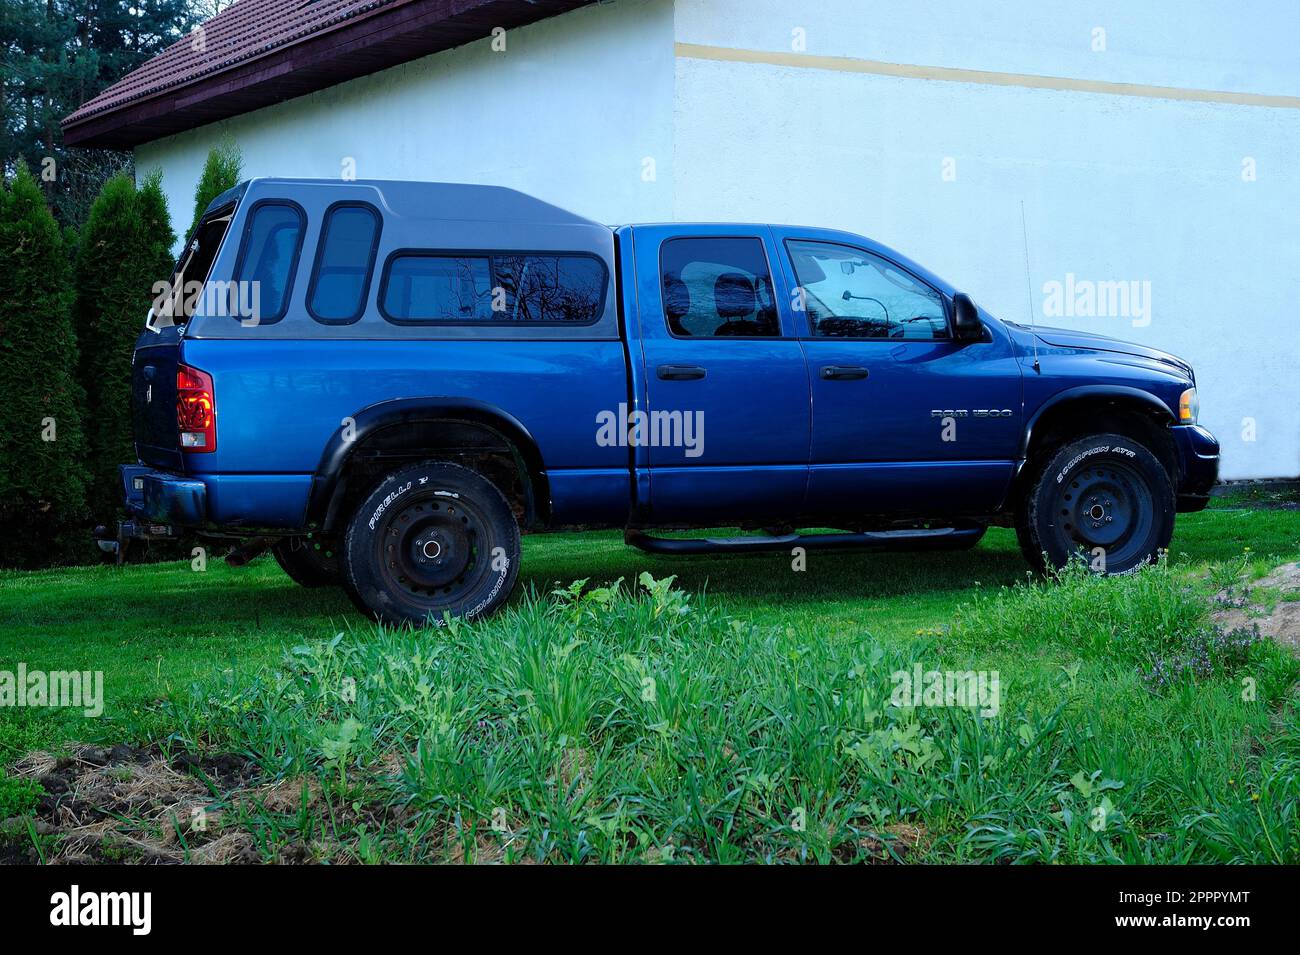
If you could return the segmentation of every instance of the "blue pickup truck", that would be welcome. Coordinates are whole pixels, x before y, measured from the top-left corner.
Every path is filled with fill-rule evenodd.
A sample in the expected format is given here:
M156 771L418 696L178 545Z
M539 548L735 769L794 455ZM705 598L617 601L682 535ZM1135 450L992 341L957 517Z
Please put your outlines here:
M962 548L974 545L989 525L1015 526L1027 561L1041 570L1081 555L1097 570L1121 574L1151 560L1170 541L1175 512L1201 509L1217 474L1219 444L1199 425L1193 369L1168 353L1102 336L999 321L925 267L863 236L819 228L719 223L604 226L509 189L438 183L253 179L213 201L160 294L134 352L133 411L138 461L121 469L129 520L100 535L121 554L131 540L194 534L233 542L236 563L269 548L291 578L305 585L342 585L360 609L391 623L418 623L487 614L507 600L518 574L521 533L561 527L623 528L628 543L656 553L681 554L803 547ZM738 527L733 537L663 536L660 530Z

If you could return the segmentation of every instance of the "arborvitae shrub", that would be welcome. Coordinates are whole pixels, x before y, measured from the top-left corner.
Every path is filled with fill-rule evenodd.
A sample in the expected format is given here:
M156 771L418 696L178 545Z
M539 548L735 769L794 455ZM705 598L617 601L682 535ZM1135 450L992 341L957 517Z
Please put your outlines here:
M207 156L200 180L196 188L194 210L192 220L186 236L192 235L202 215L212 200L227 190L234 187L240 181L242 169L242 157L238 148L232 141L226 140L211 149Z
M158 174L147 177L139 191L126 175L115 176L106 183L93 204L80 236L75 278L76 294L74 315L80 348L81 377L93 415L86 420L91 478L87 501L95 519L109 523L121 508L118 466L135 461L131 416L131 382L133 345L143 329L153 295L153 283L168 278L171 267L170 248L174 240Z
M62 233L50 212L38 184L25 165L20 163L13 181L0 192L0 565L26 567L89 560L95 553L85 527L85 448L81 415L86 404L77 377L77 344L71 317L70 269Z

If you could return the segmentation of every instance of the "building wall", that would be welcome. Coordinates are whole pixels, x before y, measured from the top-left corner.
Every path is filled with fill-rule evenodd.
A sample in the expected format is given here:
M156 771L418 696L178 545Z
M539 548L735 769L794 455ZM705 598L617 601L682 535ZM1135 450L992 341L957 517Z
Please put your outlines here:
M1094 0L1085 6L1065 0L871 0L818 0L678 0L675 7L676 64L673 217L680 219L752 219L837 227L870 235L918 259L1006 318L1080 328L1164 348L1189 359L1197 370L1203 422L1222 439L1224 478L1300 476L1300 172L1300 58L1295 55L1300 6L1283 0L1198 4L1174 0ZM1066 284L1085 280L1150 282L1149 309L1094 316L1052 314L1046 283ZM1207 102L1203 93L1159 95L1151 86L1245 94L1243 102ZM981 71L977 76L918 70L894 71L885 64ZM1088 90L1089 82L1134 84L1125 94ZM1094 28L1104 28L1105 51L1094 51ZM1259 105L1260 97L1282 97L1282 106Z
M195 188L208 150L225 134L242 150L245 176L341 177L350 167L355 177L484 183L514 187L599 221L662 220L671 215L672 9L670 0L620 0L508 31L504 52L494 51L487 39L224 121L142 145L134 153L140 172L161 167L172 217L181 229L189 225Z
M513 186L603 222L734 219L833 226L870 235L921 260L1002 317L1085 329L1166 348L1194 362L1205 422L1224 442L1224 478L1300 476L1300 235L1295 222L1300 203L1300 60L1293 52L1300 7L1280 0L1240 0L1228 6L1175 1L1093 0L1086 11L1068 0L817 0L614 0L509 32L504 54L482 41L244 116L140 146L138 168L161 167L175 220L187 224L203 156L223 132L238 141L248 175L340 176L350 156L357 177L481 182ZM1123 314L1052 314L1049 283L1134 282L1137 295Z

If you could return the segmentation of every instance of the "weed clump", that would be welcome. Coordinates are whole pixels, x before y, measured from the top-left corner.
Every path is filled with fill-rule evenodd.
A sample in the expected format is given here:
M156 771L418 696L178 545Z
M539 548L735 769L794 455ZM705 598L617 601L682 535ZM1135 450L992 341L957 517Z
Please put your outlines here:
M1205 680L1221 674L1232 675L1248 663L1252 648L1267 641L1256 625L1250 628L1237 628L1229 631L1217 626L1193 635L1185 649L1154 657L1150 667L1142 670L1143 681L1152 689L1163 690L1188 680Z
M1268 643L1257 631L1242 628L1226 632L1211 623L1209 602L1188 577L1162 560L1126 576L1108 577L1093 573L1082 560L1074 561L1049 577L979 596L957 611L952 632L970 643L1020 647L1030 651L1052 646L1068 648L1085 660L1131 664L1152 689L1162 690L1184 681L1234 675L1250 659L1255 648Z

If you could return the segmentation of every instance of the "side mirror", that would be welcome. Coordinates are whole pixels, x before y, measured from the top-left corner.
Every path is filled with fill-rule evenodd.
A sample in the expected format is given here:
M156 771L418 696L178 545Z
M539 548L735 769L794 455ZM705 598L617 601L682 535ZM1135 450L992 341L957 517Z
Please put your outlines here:
M954 333L957 341L966 342L979 341L983 335L983 326L978 314L978 310L969 296L964 293L957 293L953 299Z

